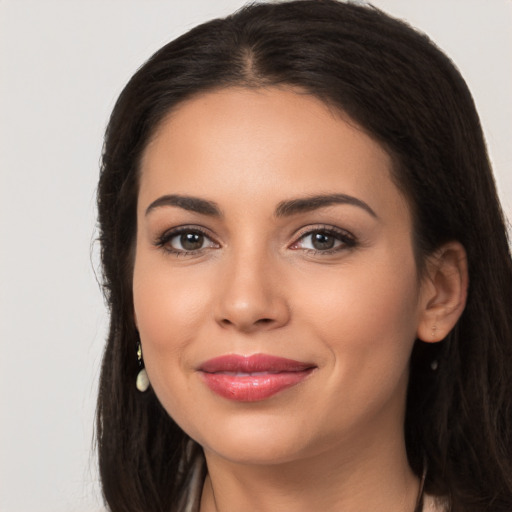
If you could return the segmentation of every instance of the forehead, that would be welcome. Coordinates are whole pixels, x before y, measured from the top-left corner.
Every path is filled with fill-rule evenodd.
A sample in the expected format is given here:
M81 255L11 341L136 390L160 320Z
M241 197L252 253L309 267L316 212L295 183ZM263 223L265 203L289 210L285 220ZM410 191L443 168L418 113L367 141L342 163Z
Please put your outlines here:
M336 111L312 95L297 91L274 88L262 89L228 88L196 96L180 105L161 124L144 152L141 168L140 202L149 202L159 194L181 193L209 197L215 195L218 200L227 199L247 204L261 194L269 200L280 201L281 197L335 192L364 196L378 206L403 200L391 178L392 160L384 148L344 114Z

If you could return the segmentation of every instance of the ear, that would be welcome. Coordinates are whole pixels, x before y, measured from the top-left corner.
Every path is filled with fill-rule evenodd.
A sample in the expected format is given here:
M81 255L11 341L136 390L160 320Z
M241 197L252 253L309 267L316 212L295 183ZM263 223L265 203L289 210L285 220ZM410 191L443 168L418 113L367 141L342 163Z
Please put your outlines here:
M467 256L464 247L458 242L449 242L437 250L433 255L429 256L426 265L426 274L422 280L420 305L421 309L417 332L417 337L424 342L438 342L444 339L457 323L466 305L468 282Z

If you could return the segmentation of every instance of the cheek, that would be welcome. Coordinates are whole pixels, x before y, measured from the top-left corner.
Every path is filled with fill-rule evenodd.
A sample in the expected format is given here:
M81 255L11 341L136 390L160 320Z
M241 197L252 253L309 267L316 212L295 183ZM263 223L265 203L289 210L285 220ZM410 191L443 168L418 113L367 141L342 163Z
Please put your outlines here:
M192 281L190 271L173 268L167 263L165 258L142 254L135 261L133 282L134 308L138 327L140 332L144 331L155 342L164 337L174 330L185 329L195 323L209 302L208 287L204 285L205 275L196 275ZM169 338L167 344L173 341Z
M183 372L183 352L192 341L199 329L201 320L204 316L209 304L208 287L200 285L201 279L190 281L190 275L175 269L171 271L165 261L159 262L142 254L135 262L133 283L134 311L143 349L144 362L152 385L155 391L168 384L174 379L179 379Z
M402 371L407 365L417 329L419 288L414 260L405 258L398 262L392 254L388 257L376 258L371 265L355 265L346 268L341 272L322 277L318 276L315 293L307 293L305 289L296 291L298 295L307 299L300 304L304 323L315 327L317 337L322 339L331 352L335 364L343 368L343 372L356 377L364 367L371 368L381 376Z
M315 293L311 293L311 286L296 290L298 296L307 297L307 301L301 301L297 313L301 323L299 331L307 334L308 339L316 340L319 353L326 348L329 354L325 359L326 378L322 383L323 394L318 398L314 413L334 438L342 431L351 432L363 431L365 425L372 425L383 410L388 411L380 419L383 429L385 423L396 425L395 418L402 415L408 378L409 360L415 338L418 309L418 287L414 262L403 261L398 265L377 259L371 265L353 266L330 276L316 276Z

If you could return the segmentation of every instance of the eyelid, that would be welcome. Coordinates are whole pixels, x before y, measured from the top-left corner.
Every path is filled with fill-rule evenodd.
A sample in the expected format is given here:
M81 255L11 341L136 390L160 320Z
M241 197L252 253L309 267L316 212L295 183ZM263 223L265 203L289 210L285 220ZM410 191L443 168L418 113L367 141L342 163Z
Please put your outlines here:
M215 240L209 230L201 226L195 225L181 225L165 230L162 234L157 237L153 243L154 246L161 249L170 254L179 255L191 255L198 254L208 249L220 247L220 243ZM214 246L205 247L195 250L182 250L173 248L168 246L169 242L175 237L184 233L196 233L200 234L210 241Z
M293 250L302 250L322 254L329 254L355 247L357 244L357 240L355 236L347 230L335 226L323 224L325 225L311 225L300 229L294 239L295 241L288 247ZM300 241L307 237L320 232L326 233L335 237L341 244L331 249L321 250L297 247Z

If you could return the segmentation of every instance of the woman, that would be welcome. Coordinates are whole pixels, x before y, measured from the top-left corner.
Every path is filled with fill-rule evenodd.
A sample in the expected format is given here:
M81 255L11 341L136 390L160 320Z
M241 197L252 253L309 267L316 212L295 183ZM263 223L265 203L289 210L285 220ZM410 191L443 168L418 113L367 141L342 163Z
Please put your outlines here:
M505 512L512 510L512 374L512 266L505 227L478 119L469 91L453 65L426 37L373 8L329 0L250 5L230 17L201 25L158 51L132 78L117 101L107 130L98 195L105 288L111 311L111 326L102 369L97 423L101 474L105 498L112 511L177 511L292 510Z

